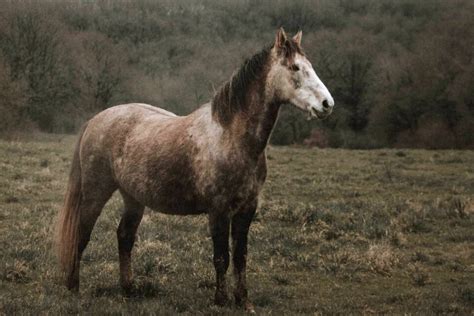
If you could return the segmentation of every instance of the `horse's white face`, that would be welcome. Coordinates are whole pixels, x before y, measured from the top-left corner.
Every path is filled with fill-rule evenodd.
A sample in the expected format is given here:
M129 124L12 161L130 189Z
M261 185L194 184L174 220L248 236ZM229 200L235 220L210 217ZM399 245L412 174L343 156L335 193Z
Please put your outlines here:
M304 55L296 54L292 69L290 67L290 74L292 82L294 82L295 88L289 91L289 102L299 108L308 112L312 118L324 118L331 114L334 104L334 100L326 87L316 74L311 64Z
M272 87L271 92L281 101L290 103L300 109L308 112L309 117L322 119L330 115L334 106L334 100L326 87L318 77L309 61L302 52L300 46L302 34L300 30L292 39L288 40L284 32L281 28L277 35L275 44L272 52L274 61L269 71L268 82Z

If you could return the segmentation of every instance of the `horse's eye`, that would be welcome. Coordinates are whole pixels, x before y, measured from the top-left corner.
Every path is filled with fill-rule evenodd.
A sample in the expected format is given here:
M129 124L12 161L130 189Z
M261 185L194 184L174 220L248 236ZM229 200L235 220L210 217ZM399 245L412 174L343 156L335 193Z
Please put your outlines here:
M296 71L295 72L300 70L300 68L296 65L294 64L290 66L290 70L292 71Z

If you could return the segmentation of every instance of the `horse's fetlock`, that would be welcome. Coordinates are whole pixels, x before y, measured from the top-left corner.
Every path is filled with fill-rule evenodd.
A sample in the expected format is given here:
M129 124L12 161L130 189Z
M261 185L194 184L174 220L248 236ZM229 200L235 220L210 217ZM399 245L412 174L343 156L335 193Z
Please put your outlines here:
M121 278L120 283L121 287L125 293L129 293L132 289L133 287L133 283L131 279L130 278L126 278L126 279Z
M235 289L234 294L235 301L237 305L242 305L246 302L248 297L248 293L247 289L240 287L239 287Z
M79 292L79 280L75 278L69 278L66 283L67 288L72 292Z

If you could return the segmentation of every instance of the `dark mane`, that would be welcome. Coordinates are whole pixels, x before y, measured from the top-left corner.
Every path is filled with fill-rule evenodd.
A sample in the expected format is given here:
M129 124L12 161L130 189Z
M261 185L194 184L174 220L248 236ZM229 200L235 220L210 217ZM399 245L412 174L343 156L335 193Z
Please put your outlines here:
M238 71L223 85L215 95L212 101L212 114L223 124L229 123L233 115L241 110L245 110L246 104L246 94L250 86L258 77L262 72L266 64L272 47L266 47L245 61Z

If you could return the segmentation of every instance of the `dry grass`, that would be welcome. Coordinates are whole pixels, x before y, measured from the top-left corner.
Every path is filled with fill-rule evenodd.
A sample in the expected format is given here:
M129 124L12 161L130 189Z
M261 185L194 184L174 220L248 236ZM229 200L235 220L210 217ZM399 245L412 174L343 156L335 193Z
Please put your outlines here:
M474 169L474 153L469 151L380 150L361 151L275 147L269 150L269 175L257 217L251 229L248 279L251 295L259 314L405 313L418 314L448 313L470 314L474 307ZM0 141L0 314L63 314L67 313L120 314L180 313L191 314L241 314L235 307L216 308L211 303L214 281L209 234L205 217L177 217L147 212L140 228L138 241L134 251L135 291L131 297L123 296L118 285L118 264L115 234L120 215L121 202L117 195L107 205L95 228L90 245L85 254L81 277L81 295L72 295L59 283L55 260L51 253L52 224L62 201L74 137L50 136L35 137L34 141Z

